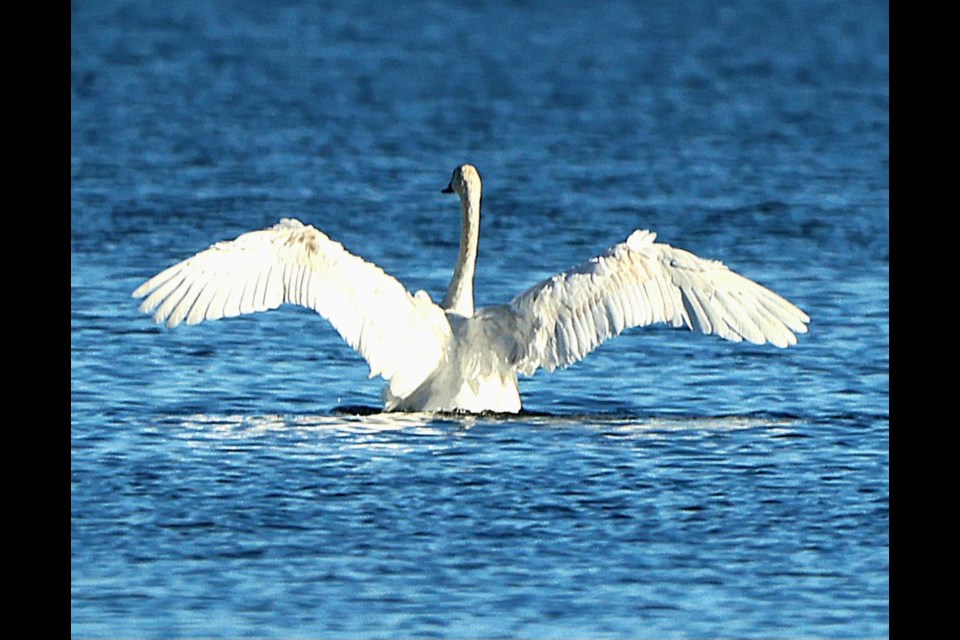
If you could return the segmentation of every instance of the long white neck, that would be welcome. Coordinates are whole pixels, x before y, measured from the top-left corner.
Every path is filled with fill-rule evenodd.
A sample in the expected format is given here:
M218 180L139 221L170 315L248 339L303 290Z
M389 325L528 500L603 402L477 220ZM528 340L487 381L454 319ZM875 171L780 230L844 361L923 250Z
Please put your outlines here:
M480 217L480 195L470 193L461 198L462 222L459 255L453 277L441 305L444 309L466 317L471 317L474 313L474 297L473 293L475 268L478 252Z

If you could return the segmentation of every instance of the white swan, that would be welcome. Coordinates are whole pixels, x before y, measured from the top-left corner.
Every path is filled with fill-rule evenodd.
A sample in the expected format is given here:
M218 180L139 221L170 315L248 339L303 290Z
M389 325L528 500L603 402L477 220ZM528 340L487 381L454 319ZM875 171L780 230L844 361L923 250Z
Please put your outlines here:
M786 347L807 331L809 316L782 297L716 262L655 241L655 233L640 229L598 257L537 284L508 303L474 310L473 286L480 224L481 180L475 167L465 164L455 169L446 191L460 197L462 220L459 256L450 286L438 307L424 290L411 295L394 277L349 252L318 229L289 218L270 228L246 233L231 241L221 242L159 273L132 292L135 298L147 296L139 308L170 327L277 308L285 302L309 307L325 318L370 365L370 378L380 374L387 382L384 409L414 411L518 412L521 408L517 374L532 375L539 367L551 371L580 360L604 341L629 328L657 323L688 327L729 340Z

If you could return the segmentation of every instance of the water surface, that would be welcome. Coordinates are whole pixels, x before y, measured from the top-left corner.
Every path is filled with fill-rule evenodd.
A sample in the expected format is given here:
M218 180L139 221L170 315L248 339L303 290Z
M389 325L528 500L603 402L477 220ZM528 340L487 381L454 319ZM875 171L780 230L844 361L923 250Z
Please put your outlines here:
M72 631L76 637L882 637L888 634L888 116L886 4L861 2L601 3L490 2L453 8L447 3L76 2L72 4L71 535ZM526 412L518 417L379 415L380 383L317 314L294 308L167 331L154 326L128 295L143 279L210 244L295 215L416 288L441 298L457 255L457 201L439 193L455 165L477 164L486 186L476 294L480 305L504 302L540 279L585 260L643 227L657 232L660 240L718 260L783 294L812 316L810 332L790 350L739 344L659 326L627 332L569 369L520 381Z

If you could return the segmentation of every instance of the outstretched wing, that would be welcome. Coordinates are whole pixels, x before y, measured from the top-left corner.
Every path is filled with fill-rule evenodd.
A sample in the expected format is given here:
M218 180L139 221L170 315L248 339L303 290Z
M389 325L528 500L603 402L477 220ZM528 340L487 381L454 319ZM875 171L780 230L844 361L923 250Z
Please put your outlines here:
M271 228L246 233L231 241L221 242L159 273L132 292L133 297L146 297L139 309L169 327L274 309L285 302L311 308L328 320L350 346L359 352L371 367L370 376L380 375L390 381L391 392L400 397L408 395L437 367L452 332L444 313L422 290L411 296L400 282L373 264L350 253L322 232L293 219L284 219Z
M730 270L718 261L702 259L686 251L655 242L656 234L645 230L636 230L626 240L586 263L545 280L513 299L509 305L518 317L519 349L518 369L529 376L540 366L550 371L582 359L604 341L632 327L663 323L677 327L683 326L732 341L747 340L756 344L771 343L782 348L796 343L796 334L806 332L809 318L803 311L768 289Z

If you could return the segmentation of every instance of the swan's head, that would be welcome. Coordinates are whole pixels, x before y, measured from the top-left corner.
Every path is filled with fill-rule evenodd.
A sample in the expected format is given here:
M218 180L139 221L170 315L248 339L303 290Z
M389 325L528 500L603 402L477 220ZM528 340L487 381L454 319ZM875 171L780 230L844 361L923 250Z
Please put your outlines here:
M479 197L481 190L481 180L477 169L473 166L469 164L463 164L454 170L450 181L447 187L441 191L444 193L457 193L463 199L469 199L472 197Z

